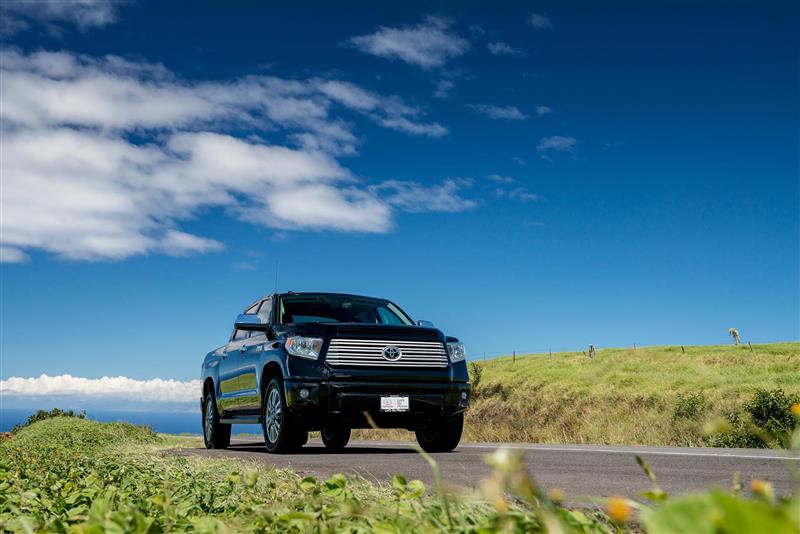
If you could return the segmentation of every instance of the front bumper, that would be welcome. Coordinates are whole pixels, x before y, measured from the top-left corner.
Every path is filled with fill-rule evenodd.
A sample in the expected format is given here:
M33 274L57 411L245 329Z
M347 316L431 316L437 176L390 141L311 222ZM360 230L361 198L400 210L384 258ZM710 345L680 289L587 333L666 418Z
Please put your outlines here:
M284 384L287 405L299 422L309 430L317 430L329 423L338 422L345 423L353 428L401 428L414 429L428 422L462 412L468 407L470 398L470 384L456 382L426 383L346 381L320 381L286 380ZM399 395L409 397L409 412L380 412L380 396Z

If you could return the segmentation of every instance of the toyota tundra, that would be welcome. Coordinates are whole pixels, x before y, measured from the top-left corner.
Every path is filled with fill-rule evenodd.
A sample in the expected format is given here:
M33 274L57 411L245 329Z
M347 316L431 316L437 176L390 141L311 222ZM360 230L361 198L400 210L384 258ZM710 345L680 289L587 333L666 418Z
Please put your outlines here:
M459 443L470 394L464 346L458 339L446 336L427 321L416 321L390 300L345 294L288 292L269 295L248 306L237 318L228 343L208 353L203 360L201 409L205 445L209 448L225 448L229 445L232 424L261 424L267 451L274 453L290 452L306 444L309 431L319 431L325 447L334 451L346 447L353 428L401 428L414 431L420 447L429 452L451 452Z

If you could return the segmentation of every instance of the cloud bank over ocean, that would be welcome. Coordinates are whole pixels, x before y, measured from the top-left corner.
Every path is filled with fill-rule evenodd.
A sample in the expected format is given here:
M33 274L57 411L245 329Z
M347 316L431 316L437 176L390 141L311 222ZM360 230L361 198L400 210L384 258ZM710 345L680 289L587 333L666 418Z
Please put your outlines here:
M108 407L112 405L131 406L157 403L161 405L180 406L193 406L200 401L201 380L183 381L157 378L144 380L139 380L121 376L94 378L77 377L67 374L52 376L43 374L37 377L13 377L0 381L0 397L15 404L38 404L44 400L78 402L84 404Z

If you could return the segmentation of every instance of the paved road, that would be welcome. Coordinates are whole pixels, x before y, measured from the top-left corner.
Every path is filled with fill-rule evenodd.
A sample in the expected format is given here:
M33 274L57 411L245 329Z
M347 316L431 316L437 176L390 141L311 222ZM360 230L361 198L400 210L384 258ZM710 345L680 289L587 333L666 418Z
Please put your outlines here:
M681 448L514 444L506 446L525 450L525 463L540 485L546 488L559 488L572 496L589 495L599 497L618 495L636 496L651 486L634 459L638 453L651 465L662 488L672 495L706 488L713 485L729 487L735 472L740 472L742 484L749 492L750 481L757 478L771 481L779 493L788 494L792 488L792 478L789 467L791 462L800 470L800 456L796 452L790 459L784 451L740 449ZM429 484L433 479L429 466L406 442L353 441L341 454L328 453L320 442L312 440L298 453L289 455L272 455L267 453L261 440L235 438L228 450L210 450L195 448L175 450L175 454L255 460L268 466L291 467L303 475L326 477L339 472L360 474L370 480L385 481L395 474L402 474L410 479L417 478ZM438 462L446 482L453 486L474 487L491 472L484 462L485 455L495 450L499 444L462 444L453 453L433 455Z

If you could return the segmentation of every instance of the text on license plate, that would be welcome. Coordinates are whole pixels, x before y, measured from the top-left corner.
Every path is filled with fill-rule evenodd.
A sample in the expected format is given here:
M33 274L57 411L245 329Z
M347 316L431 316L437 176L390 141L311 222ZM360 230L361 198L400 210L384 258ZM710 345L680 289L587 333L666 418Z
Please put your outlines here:
M398 412L409 411L409 396L381 396L381 411L392 412Z

